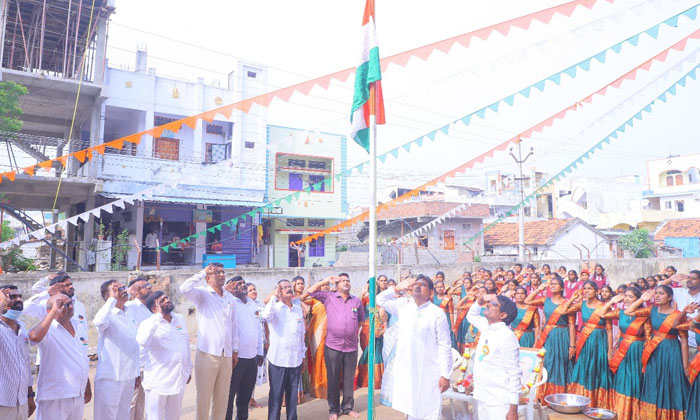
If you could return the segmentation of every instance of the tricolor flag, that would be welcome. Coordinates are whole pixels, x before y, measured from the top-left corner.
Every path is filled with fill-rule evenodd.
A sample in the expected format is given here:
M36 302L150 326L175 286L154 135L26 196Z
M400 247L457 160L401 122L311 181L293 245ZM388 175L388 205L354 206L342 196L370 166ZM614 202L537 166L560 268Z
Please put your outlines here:
M385 124L385 119L383 99L381 84L381 70L378 45L375 29L375 23L374 0L366 0L362 25L362 44L360 62L356 70L354 93L351 115L352 130L351 135L356 142L369 152L369 122L371 114L376 116L376 124Z

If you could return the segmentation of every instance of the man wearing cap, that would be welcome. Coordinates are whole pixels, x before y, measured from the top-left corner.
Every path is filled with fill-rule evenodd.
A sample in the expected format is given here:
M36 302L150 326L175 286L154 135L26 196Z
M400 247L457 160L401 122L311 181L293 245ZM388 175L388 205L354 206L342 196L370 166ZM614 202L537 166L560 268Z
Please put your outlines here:
M128 418L136 381L140 382L139 370L139 347L136 341L137 324L129 312L125 312L125 304L128 299L126 288L116 280L108 280L101 284L101 294L106 303L96 313L93 323L98 331L98 344L97 348L98 360L97 369L94 381L95 394L94 411L94 418L102 420L120 420Z
M517 307L514 302L502 295L484 295L470 309L467 315L468 321L480 330L480 338L476 348L473 372L474 378L474 388L473 395L477 403L479 418L485 420L518 420L518 407L521 390L521 380L522 372L519 365L519 341L509 326L517 315Z
M42 320L47 314L47 303L50 297L62 294L69 297L72 301L73 317L76 323L76 334L85 344L87 351L88 329L88 324L85 306L76 299L74 286L70 277L67 273L61 271L53 275L48 276L33 285L32 289L36 294L29 298L25 303L23 314ZM36 359L36 366L40 367L42 353L41 346L39 346ZM49 279L49 284L47 289L45 285L45 279Z
M404 413L411 419L440 420L442 403L441 393L449 388L449 378L452 371L452 354L450 328L443 311L431 301L431 293L434 288L433 282L426 276L421 274L416 278L409 278L379 294L375 303L393 316L397 316L399 328L394 364L403 367L394 371L394 377L392 397L392 408ZM412 292L412 298L399 299L409 288Z
M84 405L90 402L92 396L89 378L89 370L87 354L87 341L80 337L78 325L74 317L74 304L70 297L61 293L49 297L46 306L46 316L29 332L29 339L33 345L37 345L42 353L42 362L37 381L37 420L83 420Z
M0 369L0 418L4 420L26 420L35 410L34 393L32 387L33 381L31 371L28 345L29 341L27 332L23 323L18 319L23 309L23 303L22 296L15 285L1 285L0 290L0 352L3 358Z
M153 315L141 323L137 333L136 340L143 350L145 358L143 386L145 390L145 411L147 420L176 420L180 418L182 401L186 384L190 382L192 367L186 321L182 316L173 312L175 306L163 292L159 291L148 297L147 306Z
M136 321L136 327L137 331L141 323L152 315L151 311L146 306L146 302L152 291L152 286L146 276L138 276L130 281L128 285L128 292L131 299L125 305L127 313ZM138 379L137 379L130 406L130 420L142 420L144 416L145 393L141 383L143 379L143 374L144 358L141 354L140 367L140 374Z
M195 305L198 325L197 342L197 350L195 358L195 381L197 390L196 413L196 420L209 420L210 416L214 419L223 419L226 415L232 371L236 364L238 347L234 307L231 302L233 298L230 293L224 290L225 276L223 264L214 263L185 281L180 288L181 293Z

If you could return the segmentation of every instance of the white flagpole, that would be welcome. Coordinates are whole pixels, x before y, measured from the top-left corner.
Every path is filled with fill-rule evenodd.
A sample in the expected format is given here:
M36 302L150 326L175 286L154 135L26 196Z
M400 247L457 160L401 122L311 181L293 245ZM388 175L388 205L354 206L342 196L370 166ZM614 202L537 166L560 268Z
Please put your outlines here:
M377 203L376 194L377 185L376 184L377 164L376 117L375 112L371 112L369 118L370 174L369 203L369 265L368 269L369 275L369 329L368 358L368 419L374 420L374 385L375 377L374 373L375 349L375 328L376 306L375 302L376 294L376 266L377 236L376 207ZM370 101L376 101L375 95L373 91L370 95ZM372 104L370 109L375 110L375 104Z

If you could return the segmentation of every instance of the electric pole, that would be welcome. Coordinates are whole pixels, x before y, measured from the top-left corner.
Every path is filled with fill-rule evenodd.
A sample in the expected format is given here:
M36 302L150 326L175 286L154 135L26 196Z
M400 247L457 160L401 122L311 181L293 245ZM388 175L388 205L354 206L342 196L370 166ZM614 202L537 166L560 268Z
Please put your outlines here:
M520 194L520 202L521 204L518 209L519 237L518 255L519 261L523 262L525 257L524 234L524 180L529 179L523 176L523 165L533 154L533 148L531 147L529 154L523 158L522 155L522 150L521 146L522 140L519 138L517 142L518 148L518 156L516 157L513 152L513 147L510 148L510 155L518 165L519 177L517 178Z

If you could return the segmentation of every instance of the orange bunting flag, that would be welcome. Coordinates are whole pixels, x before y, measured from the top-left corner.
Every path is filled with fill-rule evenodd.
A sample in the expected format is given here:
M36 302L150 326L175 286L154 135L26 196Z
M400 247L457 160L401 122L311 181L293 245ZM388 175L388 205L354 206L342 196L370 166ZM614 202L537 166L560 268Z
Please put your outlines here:
M116 149L121 150L123 147L124 140L122 139L116 139L118 140L111 141L105 144L109 147L115 148Z
M57 160L62 164L63 168L65 168L66 167L68 158L71 155L67 155L65 156L61 156L56 159Z
M87 151L83 150L81 151L80 151L73 153L73 156L82 163L84 163L86 159L86 152Z
M212 123L214 120L218 112L217 110L212 110L201 114L201 119L208 122L208 123ZM229 111L229 115L230 113L232 111Z
M85 150L87 151L86 152L87 160L92 160L93 154L93 150L89 148Z
M138 144L141 142L141 134L135 134L133 135L128 136L124 138L123 139L123 140L129 143Z
M102 144L91 148L96 151L101 155L104 155L105 151L105 149L107 146L106 144Z
M16 173L13 171L9 172L7 172L2 175L6 176L10 181L14 181L16 176Z
M52 168L53 164L53 160L48 160L44 161L37 164L47 172L50 172Z
M23 168L23 171L27 174L31 176L34 176L35 170L35 165L31 165L31 166Z
M198 118L194 117L188 117L183 120L183 123L192 129L196 129Z
M161 137L165 128L164 126L157 126L159 127L155 127L147 131L147 133L151 134L152 137L157 138Z

